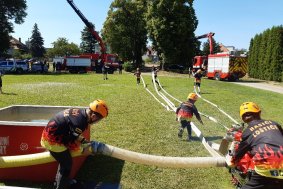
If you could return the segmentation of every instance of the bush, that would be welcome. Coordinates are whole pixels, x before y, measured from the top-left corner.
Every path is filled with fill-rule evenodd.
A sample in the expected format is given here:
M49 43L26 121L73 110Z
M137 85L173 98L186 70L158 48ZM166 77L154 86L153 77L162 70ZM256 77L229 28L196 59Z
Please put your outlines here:
M125 62L123 65L124 70L128 72L132 72L134 69L134 67L132 63L130 62Z

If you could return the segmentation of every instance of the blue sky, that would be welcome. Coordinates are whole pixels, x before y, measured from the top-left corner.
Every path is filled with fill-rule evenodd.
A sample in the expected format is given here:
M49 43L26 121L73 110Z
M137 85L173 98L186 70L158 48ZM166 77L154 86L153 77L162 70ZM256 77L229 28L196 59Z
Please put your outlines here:
M269 28L276 26L283 25L283 0L239 0L235 1L229 0L194 0L194 8L199 22L197 30L195 32L196 36L211 32L215 32L214 38L216 42L221 43L227 46L233 46L239 49L244 48L248 49L251 38ZM69 42L80 43L81 32L84 27L83 23L67 2L66 0L27 0L28 8L28 15L25 20L25 23L21 25L15 25L13 36L16 38L21 38L22 42L27 41L31 34L34 24L37 23L42 36L45 41L45 47L52 47L51 43L55 41L60 37L66 37ZM89 21L95 24L96 30L100 31L106 18L112 0L75 0L73 1ZM203 43L207 39L202 39Z

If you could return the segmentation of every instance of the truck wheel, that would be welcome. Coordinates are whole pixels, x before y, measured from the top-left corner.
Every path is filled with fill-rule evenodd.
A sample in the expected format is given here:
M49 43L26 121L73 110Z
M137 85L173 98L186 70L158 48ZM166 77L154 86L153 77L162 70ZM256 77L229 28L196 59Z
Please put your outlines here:
M214 79L218 81L220 81L221 80L220 75L219 73L215 73Z
M19 68L16 70L17 75L18 74L22 74L23 73L23 69Z

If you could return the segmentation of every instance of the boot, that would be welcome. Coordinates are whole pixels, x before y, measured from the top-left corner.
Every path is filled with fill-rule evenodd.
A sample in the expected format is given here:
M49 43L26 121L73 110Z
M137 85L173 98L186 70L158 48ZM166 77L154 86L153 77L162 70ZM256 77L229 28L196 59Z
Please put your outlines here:
M181 138L182 138L182 137L184 130L183 128L180 128L178 133L178 137Z
M187 138L188 143L189 142L191 141L191 137L189 135Z

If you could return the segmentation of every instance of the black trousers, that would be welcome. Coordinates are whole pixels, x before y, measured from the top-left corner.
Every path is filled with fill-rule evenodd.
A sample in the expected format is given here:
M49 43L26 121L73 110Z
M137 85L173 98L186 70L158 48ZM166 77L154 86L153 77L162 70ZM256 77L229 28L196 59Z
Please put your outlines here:
M65 150L67 151L59 152L54 152L50 151L50 153L55 159L59 164L55 180L56 189L65 189L69 187L70 183L70 179L69 177L71 172L72 166L72 157L69 150Z
M187 128L188 135L190 138L192 134L192 130L191 126L190 121L185 120L181 120L181 126L183 129Z
M252 173L254 174L250 177L252 178L240 189L283 189L283 179L279 179L264 177L256 173Z

